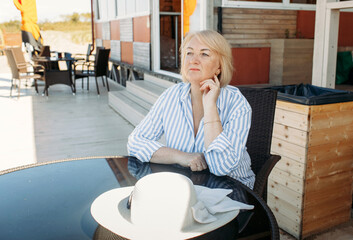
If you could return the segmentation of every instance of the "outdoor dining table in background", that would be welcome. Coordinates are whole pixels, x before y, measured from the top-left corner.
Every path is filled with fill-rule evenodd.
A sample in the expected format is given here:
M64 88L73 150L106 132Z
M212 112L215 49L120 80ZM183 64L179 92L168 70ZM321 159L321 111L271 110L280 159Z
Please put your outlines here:
M70 86L73 93L74 95L76 92L75 86L72 80L72 65L74 61L76 61L77 60L73 58L68 56L59 56L57 57L33 57L32 59L35 63L43 65L45 68L45 87L43 93L44 94L45 93L48 97L48 90L51 85L60 84L64 84ZM65 62L65 64L62 68L61 62Z
M193 172L189 169L178 166L147 163L143 163L132 157L100 157L95 158L75 159L30 165L0 172L0 199L0 239L105 239L101 237L109 235L109 239L113 239L117 236L97 224L91 215L90 208L93 201L101 194L109 190L120 187L133 186L140 177L157 172L174 172L182 174L190 178L194 184L215 188L225 188L232 189L231 198L254 206L254 210L242 211L234 220L234 226L238 227L239 238L266 239L279 239L279 232L276 220L267 205L258 195L241 183L229 177L218 177L206 170L201 172Z

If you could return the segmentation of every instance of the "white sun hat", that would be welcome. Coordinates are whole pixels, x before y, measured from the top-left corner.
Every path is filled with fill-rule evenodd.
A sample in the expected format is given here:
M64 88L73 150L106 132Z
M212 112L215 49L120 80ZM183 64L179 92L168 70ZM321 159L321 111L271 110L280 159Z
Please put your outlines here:
M94 219L102 226L112 232L122 237L130 239L186 239L195 237L212 231L226 224L235 218L238 214L240 209L251 209L254 207L232 200L226 195L233 191L228 189L210 189L206 187L196 185L194 186L190 179L181 174L166 172L149 174L139 180L134 187L126 187L114 189L104 193L94 200L91 206L91 212Z

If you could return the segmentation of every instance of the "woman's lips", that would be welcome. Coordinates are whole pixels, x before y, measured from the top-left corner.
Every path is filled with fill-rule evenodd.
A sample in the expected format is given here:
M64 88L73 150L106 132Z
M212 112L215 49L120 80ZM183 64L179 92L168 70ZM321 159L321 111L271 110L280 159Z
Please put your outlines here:
M200 71L200 69L195 68L191 68L188 70L193 71Z

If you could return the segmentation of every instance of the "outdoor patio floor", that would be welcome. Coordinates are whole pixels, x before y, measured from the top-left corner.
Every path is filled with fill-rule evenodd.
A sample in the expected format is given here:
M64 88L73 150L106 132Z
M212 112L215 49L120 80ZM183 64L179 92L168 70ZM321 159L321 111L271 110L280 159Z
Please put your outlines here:
M99 80L101 95L97 95L93 77L90 82L91 91L82 90L80 84L77 85L77 94L73 95L70 88L64 85L55 85L49 88L49 97L36 94L33 87L26 87L21 90L21 97L17 99L17 91L13 92L14 96L10 99L9 94L11 72L3 65L7 65L6 60L0 55L0 108L2 113L0 120L0 171L6 169L28 164L44 162L55 160L93 156L110 156L127 155L126 144L129 133L133 130L133 126L108 106L108 99L107 90ZM353 222L351 218L351 221L329 230L325 233L311 237L309 239L322 240L331 239L340 240L353 239ZM286 233L281 232L281 240L290 240L295 239ZM40 94L43 89L43 85L39 87ZM111 85L111 92L115 87Z
M10 80L11 74L0 73L0 107L2 111L0 123L0 130L1 134L0 141L1 146L0 157L0 171L6 169L22 165L56 160L94 156L114 156L127 155L126 145L128 136L134 127L108 106L108 99L107 88L102 86L103 82L99 81L101 96L97 95L94 79L90 79L90 91L81 88L81 84L78 84L76 96L72 94L70 87L63 85L54 85L49 88L49 97L42 96L43 86L39 86L40 95L35 94L34 87L22 87L20 99L17 98L17 90L13 91L13 97L9 98ZM115 90L113 85L111 90Z

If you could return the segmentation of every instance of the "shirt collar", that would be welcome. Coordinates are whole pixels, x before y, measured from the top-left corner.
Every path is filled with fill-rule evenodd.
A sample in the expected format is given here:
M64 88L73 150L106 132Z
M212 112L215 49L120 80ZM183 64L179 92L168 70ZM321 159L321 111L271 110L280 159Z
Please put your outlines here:
M181 89L180 99L184 102L186 102L188 98L190 92L191 86L191 84L189 83L183 83L183 85Z

